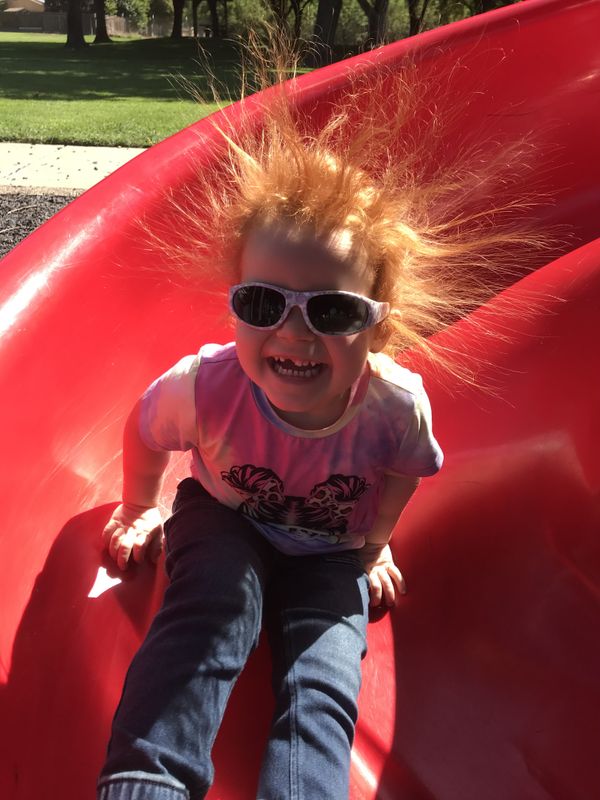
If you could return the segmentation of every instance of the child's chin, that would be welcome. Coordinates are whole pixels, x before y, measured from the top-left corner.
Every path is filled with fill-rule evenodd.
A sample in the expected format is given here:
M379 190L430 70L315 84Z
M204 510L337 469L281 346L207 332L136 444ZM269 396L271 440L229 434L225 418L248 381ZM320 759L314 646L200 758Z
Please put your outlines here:
M273 408L292 413L299 413L307 410L313 406L317 395L321 394L323 385L323 374L309 379L277 375L270 368L266 370L256 370L252 371L244 370L252 382L259 387Z
M319 405L313 392L303 403L297 399L292 400L275 394L266 394L272 407L279 417L293 426L309 430L319 430L330 426L336 422L343 412L343 408L339 408L325 404Z
M292 411L301 411L314 406L317 396L322 393L323 385L323 376L321 375L311 378L299 378L280 376L271 374L262 389L272 403L280 403L285 410Z
M278 411L285 413L310 413L315 411L314 403L307 400L303 400L296 398L290 398L278 393L265 393L271 405Z

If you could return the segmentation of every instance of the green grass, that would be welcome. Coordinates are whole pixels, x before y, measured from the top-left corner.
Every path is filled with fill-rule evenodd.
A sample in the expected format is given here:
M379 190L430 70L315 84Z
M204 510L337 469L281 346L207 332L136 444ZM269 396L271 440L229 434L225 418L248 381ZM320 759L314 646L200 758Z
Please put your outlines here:
M0 37L0 141L121 146L147 146L163 139L215 110L216 105L195 102L181 80L186 81L209 95L206 72L195 41L187 38L179 42L163 39L118 38L111 44L93 45L80 51L65 50L65 36L50 34L13 33L1 32ZM233 45L206 39L208 61L217 78L235 93L237 53Z

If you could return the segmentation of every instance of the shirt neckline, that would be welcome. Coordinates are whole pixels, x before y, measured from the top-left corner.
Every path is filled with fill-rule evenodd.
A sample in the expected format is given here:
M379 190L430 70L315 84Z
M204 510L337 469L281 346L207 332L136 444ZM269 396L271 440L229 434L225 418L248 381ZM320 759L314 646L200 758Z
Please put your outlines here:
M280 418L275 411L261 388L250 380L251 391L257 407L266 420L280 430L289 435L300 438L323 438L333 435L348 425L360 409L368 387L370 375L370 368L367 361L364 371L352 386L346 407L340 417L332 424L324 428L307 430L293 425Z

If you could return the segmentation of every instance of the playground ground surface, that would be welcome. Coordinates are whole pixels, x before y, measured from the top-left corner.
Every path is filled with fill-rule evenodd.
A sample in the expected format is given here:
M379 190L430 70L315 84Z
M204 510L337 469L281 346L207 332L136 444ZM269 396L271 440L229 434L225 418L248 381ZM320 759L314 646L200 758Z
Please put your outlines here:
M93 147L0 142L0 258L70 201L144 150L139 148Z

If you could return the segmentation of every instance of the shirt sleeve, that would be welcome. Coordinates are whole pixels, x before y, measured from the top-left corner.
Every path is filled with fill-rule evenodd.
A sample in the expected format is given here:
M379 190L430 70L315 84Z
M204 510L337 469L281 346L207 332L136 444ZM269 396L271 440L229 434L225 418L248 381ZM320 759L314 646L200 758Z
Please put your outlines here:
M388 471L397 474L406 474L421 477L431 476L440 470L443 462L443 453L432 432L432 416L430 403L424 388L419 393L411 396L412 401L412 407L407 426L400 442L396 457Z
M195 394L195 385L200 359L200 354L185 357L151 384L142 396L140 416L140 435L145 444L152 450L188 450L198 445L198 433Z
M409 371L384 354L371 354L369 358L371 373L382 381L385 387L380 408L391 428L389 441L395 443L391 455L388 450L388 463L385 468L388 473L423 477L433 475L441 468L443 461L443 453L433 434L431 406L420 375Z

